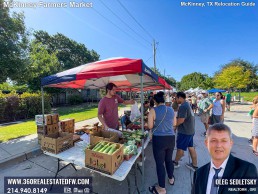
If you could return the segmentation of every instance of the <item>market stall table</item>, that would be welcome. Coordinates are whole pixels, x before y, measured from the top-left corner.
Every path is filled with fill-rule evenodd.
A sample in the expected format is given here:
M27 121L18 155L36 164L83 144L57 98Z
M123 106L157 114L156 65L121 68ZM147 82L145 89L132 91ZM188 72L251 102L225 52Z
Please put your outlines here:
M89 169L102 175L113 179L118 181L122 181L126 178L127 178L128 188L128 193L131 193L131 188L130 181L128 177L128 175L133 166L140 155L142 150L142 146L138 148L138 153L137 155L133 155L128 161L124 160L120 166L115 172L113 175L111 175L89 168L85 166L85 147L83 150L83 148L79 146L75 146L65 151L58 154L54 154L49 152L44 151L44 154L57 158L58 158L58 168L54 178L56 178L58 173L69 165L72 165L75 170L77 170L74 165L80 166L80 167L84 168ZM140 193L138 188L137 181L136 170L137 166L135 165L134 171L134 175L135 185L138 193ZM70 163L66 165L60 169L59 169L61 161L65 161ZM149 142L149 136L144 143L144 149L146 148Z

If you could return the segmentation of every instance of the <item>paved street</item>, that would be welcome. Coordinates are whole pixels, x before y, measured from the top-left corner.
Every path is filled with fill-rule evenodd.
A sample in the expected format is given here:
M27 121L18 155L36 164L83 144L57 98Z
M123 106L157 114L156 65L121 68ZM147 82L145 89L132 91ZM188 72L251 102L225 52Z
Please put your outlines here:
M229 111L225 113L225 124L229 125L233 131L234 137L233 135L234 145L232 151L233 155L251 162L255 164L258 169L258 158L252 154L252 147L249 146L248 140L251 134L251 119L247 115L250 105L233 105L230 113ZM3 178L6 176L47 176L54 177L57 166L57 159L42 154L36 157L31 158L18 164L4 167L0 169L0 193L3 193L4 188L3 185ZM70 166L59 173L59 177L65 177L74 176L78 177L91 176L93 177L93 191L100 194L104 194L115 193L113 194L127 193L127 182L126 180L119 182L92 172L89 170L77 166L78 171L76 171ZM185 163L189 162L189 156L187 152L180 163L180 168L176 169L174 173L176 179L174 187L166 184L167 193L180 194L186 194L190 193L193 172L185 167ZM201 166L210 161L209 155L204 144L204 136L200 135L204 132L204 127L200 121L200 118L196 116L196 133L194 142L198 157L198 165ZM151 142L146 149L145 178L145 183L144 188L148 194L147 187L157 183L155 164L152 153L152 147ZM139 170L138 173L138 183L141 184L141 178ZM132 176L129 175L132 183L133 183Z

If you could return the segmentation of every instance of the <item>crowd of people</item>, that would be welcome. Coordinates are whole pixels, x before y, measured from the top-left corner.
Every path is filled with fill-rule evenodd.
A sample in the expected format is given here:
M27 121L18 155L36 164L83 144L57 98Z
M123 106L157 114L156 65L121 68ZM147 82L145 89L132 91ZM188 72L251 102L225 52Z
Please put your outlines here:
M221 92L216 92L214 97L210 98L208 92L204 90L198 95L179 92L166 95L161 91L156 94L152 92L149 94L148 98L143 104L144 115L148 117L148 122L149 136L152 141L152 146L153 154L156 165L156 170L158 181L158 185L149 186L150 193L166 194L165 184L166 180L166 172L168 178L167 180L170 185L174 185L176 180L174 173L174 168L180 168L179 162L185 151L189 151L191 159L190 163L185 166L194 172L192 191L193 194L206 193L216 194L219 193L228 193L224 187L219 187L214 184L215 179L219 177L234 178L257 178L257 170L255 165L235 157L230 154L231 149L233 145L232 132L230 128L224 124L224 113L226 108L230 112L231 95L228 91L225 97ZM109 128L118 129L118 103L130 104L134 104L134 100L123 101L116 93L116 84L109 83L106 88L107 95L99 102L98 116L100 121L104 127L104 129ZM197 162L197 154L194 147L195 123L195 116L200 116L201 121L204 125L205 130L203 134L205 137L205 144L211 157L211 162L199 168ZM258 95L253 101L253 110L252 117L253 121L252 138L254 155L258 156L257 147L258 139ZM177 149L174 161L172 158L175 144Z

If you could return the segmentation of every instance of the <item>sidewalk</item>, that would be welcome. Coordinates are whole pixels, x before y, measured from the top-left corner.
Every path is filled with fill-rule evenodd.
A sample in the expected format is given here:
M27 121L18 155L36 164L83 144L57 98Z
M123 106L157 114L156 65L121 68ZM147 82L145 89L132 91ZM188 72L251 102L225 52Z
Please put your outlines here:
M40 150L37 144L36 135L32 135L26 137L0 144L0 157L3 152L7 156L13 152L18 153L21 149L20 153L29 152L32 158L25 161L15 166L11 161L8 167L2 168L0 159L0 193L4 192L1 188L3 184L3 176L14 176L20 173L21 175L30 176L54 176L56 169L56 162L54 158L41 154L40 156L36 157L35 151L30 151L34 149ZM229 125L234 133L233 137L234 143L232 153L235 156L253 163L258 169L258 158L252 154L252 147L249 145L248 140L251 134L251 119L247 115L250 105L233 105L231 111L225 113L225 124ZM59 176L65 177L74 176L92 176L94 180L93 183L94 192L101 194L112 193L126 193L127 188L127 184L126 180L119 182L113 180L102 176L97 173L93 173L87 169L78 167L78 171L74 171L71 167L59 173ZM185 164L189 162L190 158L189 153L185 151L185 155L179 163L180 167L174 171L175 179L175 186L170 186L167 182L166 185L167 193L180 194L190 194L193 172L186 168ZM198 166L202 166L210 161L210 156L204 144L204 136L201 135L204 131L204 127L199 117L196 117L196 133L194 137L194 145L196 149L198 158ZM157 181L156 169L152 151L152 144L150 143L145 152L146 156L145 167L145 183L144 187L148 194L148 187L158 182ZM85 123L96 122L98 118L94 118L83 122L76 123L76 126L84 125ZM138 171L138 182L141 183L141 177ZM173 154L175 158L176 149L175 149ZM12 148L7 149L7 145Z

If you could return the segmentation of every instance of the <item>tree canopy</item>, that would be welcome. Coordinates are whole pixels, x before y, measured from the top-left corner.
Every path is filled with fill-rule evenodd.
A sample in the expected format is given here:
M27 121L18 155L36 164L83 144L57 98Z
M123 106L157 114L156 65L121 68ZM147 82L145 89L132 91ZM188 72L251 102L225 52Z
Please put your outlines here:
M258 88L258 80L257 76L258 66L251 63L247 61L240 59L235 59L230 62L226 64L221 66L219 71L215 72L214 78L216 78L217 75L222 73L222 71L228 67L233 66L238 66L242 67L244 72L248 70L250 71L250 80L248 84L245 86L246 90L248 90Z
M208 89L213 87L213 83L212 78L207 75L208 74L203 74L198 72L194 72L194 73L189 74L182 77L180 84L178 84L178 89L182 91L187 90L190 88L193 88L200 87L204 89Z
M25 26L24 21L24 17L23 13L19 13L13 12L11 16L8 8L1 8L0 15L0 73L0 83L5 82L8 77L13 80L19 80L20 75L22 71L26 65L27 54L28 52L29 34ZM0 0L0 5L3 5L3 0Z
M30 89L34 90L39 90L40 88L40 78L56 73L60 70L60 68L58 60L56 55L56 51L50 54L47 51L46 46L40 43L37 43L33 41L31 44L31 49L29 59L30 57L30 63L27 68L26 70L28 73L26 79Z
M239 89L246 88L247 86L251 81L251 71L248 69L244 69L244 67L237 65L231 65L224 68L223 69L223 70L214 77L214 82L216 87L227 89L232 89L234 88Z
M88 50L85 45L77 42L71 39L60 33L51 36L46 32L41 30L39 31L34 32L35 39L33 40L37 43L40 43L45 46L46 50L50 53L55 53L56 51L56 55L60 64L60 70L64 70L68 69L87 63L99 60L99 56L96 51L92 50Z

